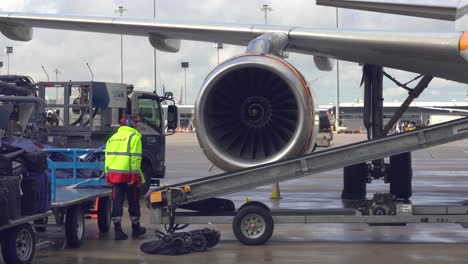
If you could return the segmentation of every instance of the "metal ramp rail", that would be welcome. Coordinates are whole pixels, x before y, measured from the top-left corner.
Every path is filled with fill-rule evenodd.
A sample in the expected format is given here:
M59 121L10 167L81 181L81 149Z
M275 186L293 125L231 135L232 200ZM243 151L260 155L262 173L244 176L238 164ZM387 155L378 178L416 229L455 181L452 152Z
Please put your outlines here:
M360 142L310 154L297 158L275 162L241 170L217 175L180 183L161 188L153 189L157 193L172 189L179 189L184 190L184 195L173 196L169 195L161 197L169 206L176 206L251 189L279 182L286 181L344 167L355 164L402 153L414 151L468 138L468 117L416 130L379 139Z

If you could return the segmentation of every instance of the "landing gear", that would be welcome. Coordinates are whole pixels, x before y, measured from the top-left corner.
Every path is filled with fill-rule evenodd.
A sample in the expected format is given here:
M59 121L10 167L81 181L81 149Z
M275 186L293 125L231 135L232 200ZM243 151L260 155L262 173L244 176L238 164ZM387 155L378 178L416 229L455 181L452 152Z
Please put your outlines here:
M409 199L412 195L412 167L411 152L395 155L390 157L390 193L398 199L410 200Z
M366 127L369 140L377 139L385 137L402 116L413 100L419 96L430 83L433 77L420 75L409 82L404 84L399 82L384 71L383 67L371 65L364 65L362 82L364 85L365 96L364 97L364 126ZM398 199L408 200L412 195L412 180L411 153L404 153L390 157L390 164L386 164L383 159L373 160L370 164L363 163L345 167L343 178L343 188L342 197L344 204L358 202L366 198L366 183L370 183L373 179L383 179L385 183L390 183L390 193ZM405 89L409 92L409 96L396 112L388 123L384 127L383 100L383 78L384 76L393 81L396 85ZM419 79L421 80L413 90L406 85Z
M342 199L346 204L346 201L360 201L366 199L367 170L367 163L360 163L358 164L352 165L344 168L343 183Z

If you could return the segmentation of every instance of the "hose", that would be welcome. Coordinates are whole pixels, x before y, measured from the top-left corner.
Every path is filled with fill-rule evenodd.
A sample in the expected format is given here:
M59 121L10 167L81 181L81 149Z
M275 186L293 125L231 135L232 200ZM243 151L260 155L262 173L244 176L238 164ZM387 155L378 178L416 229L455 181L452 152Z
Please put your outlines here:
M16 86L8 83L2 82L0 82L0 93L6 95L10 95L27 96L31 94L31 90L21 87Z
M92 117L86 121L83 125L83 127L87 126L90 122L92 118L93 120L97 114L97 113L99 109L99 107L96 107L93 112Z

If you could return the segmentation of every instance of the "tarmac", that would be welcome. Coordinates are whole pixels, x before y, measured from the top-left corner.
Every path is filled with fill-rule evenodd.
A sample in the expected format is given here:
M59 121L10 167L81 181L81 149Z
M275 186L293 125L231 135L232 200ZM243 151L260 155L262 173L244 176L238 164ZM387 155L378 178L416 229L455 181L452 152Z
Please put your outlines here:
M107 234L99 234L95 220L88 220L86 226L86 237L81 249L71 249L63 246L63 230L53 230L39 236L53 242L50 246L36 251L34 263L81 263L85 264L100 263L224 263L380 263L468 263L468 231L457 224L412 224L402 227L370 227L364 224L293 224L276 225L272 239L264 246L244 246L235 239L231 225L207 225L191 226L190 228L210 227L221 231L221 241L217 246L205 252L178 256L169 256L147 255L138 250L141 240L114 241L112 231ZM412 202L417 205L430 204L461 204L468 198L468 140L413 152L413 193ZM226 196L239 206L246 196L251 200L258 200L273 208L302 209L329 208L342 208L340 197L342 188L342 170L335 170L280 184L282 200L270 200L271 186L267 186L250 191ZM210 162L206 159L198 145L195 134L187 133L167 136L167 171L165 183L169 184L216 174L222 172L216 168L209 172ZM365 135L336 135L335 146L363 140ZM380 181L376 181L368 187L368 198L372 197L373 192L388 192L388 186ZM149 211L142 201L142 224L149 226ZM130 223L125 211L124 229L130 234ZM155 238L153 232L149 231L145 239ZM155 225L156 230L163 227Z

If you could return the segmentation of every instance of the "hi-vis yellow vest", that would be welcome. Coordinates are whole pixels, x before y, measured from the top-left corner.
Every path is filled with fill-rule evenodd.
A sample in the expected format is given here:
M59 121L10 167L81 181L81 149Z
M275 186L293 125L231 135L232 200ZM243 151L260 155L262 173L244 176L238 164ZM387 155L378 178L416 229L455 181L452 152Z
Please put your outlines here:
M105 152L105 172L107 175L106 180L110 183L127 183L132 181L137 185L144 184L145 181L144 176L141 170L142 152L141 134L134 128L126 126L122 126L118 130L107 142Z

